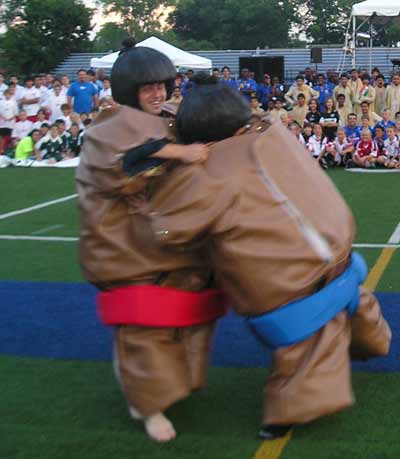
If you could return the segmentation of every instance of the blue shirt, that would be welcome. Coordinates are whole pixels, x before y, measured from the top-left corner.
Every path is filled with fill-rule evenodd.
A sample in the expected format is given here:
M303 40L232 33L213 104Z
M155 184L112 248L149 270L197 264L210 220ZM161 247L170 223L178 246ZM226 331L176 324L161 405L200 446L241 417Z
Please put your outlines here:
M385 123L383 119L382 121L378 122L374 127L374 131L377 126L378 126L382 127L384 131L384 140L386 140L387 136L386 129L389 127L395 127L396 125L393 121L389 120Z
M272 97L272 85L268 86L264 83L258 85L257 95L258 99L262 104L262 105L266 105L271 97Z
M256 93L257 93L257 83L252 79L248 79L246 80L242 79L238 79L237 82L239 89L240 92L245 91L250 91ZM251 100L251 94L243 94L246 99Z
M229 78L228 80L222 79L218 81L221 83L230 85L233 89L237 91L238 90L238 86L236 80Z
M352 128L350 126L346 125L344 128L347 139L355 145L360 139L361 135L361 130L359 126Z
M332 97L332 91L330 87L327 83L324 83L322 87L318 84L314 85L313 89L320 92L319 93L318 101L322 109L324 105L326 100L328 97Z
M92 82L84 82L82 83L77 81L72 84L68 90L67 95L73 98L73 111L79 113L79 114L85 112L90 113L93 109L94 105L93 101L93 97L98 94Z

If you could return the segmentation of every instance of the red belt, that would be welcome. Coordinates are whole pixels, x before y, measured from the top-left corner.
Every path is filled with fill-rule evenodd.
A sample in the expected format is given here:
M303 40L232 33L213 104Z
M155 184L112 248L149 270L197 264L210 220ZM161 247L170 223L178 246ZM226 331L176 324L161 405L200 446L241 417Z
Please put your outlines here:
M220 317L226 313L228 306L228 299L221 290L209 289L199 292L191 292L168 287L161 287L154 285L138 285L121 287L99 293L97 298L98 308L98 314L102 322L107 325L134 325L154 327L182 327L210 322Z

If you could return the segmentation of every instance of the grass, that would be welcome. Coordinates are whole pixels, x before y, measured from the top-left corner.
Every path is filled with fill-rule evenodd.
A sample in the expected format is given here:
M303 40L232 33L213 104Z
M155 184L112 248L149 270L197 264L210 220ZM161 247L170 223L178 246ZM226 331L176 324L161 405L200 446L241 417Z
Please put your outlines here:
M2 396L0 402L2 440L0 444L0 458L11 459L72 459L250 459L259 445L255 435L258 427L261 393L266 371L261 369L211 369L209 388L174 406L169 413L180 434L173 444L160 446L148 441L138 424L128 417L122 396L113 377L110 363L101 363L1 357L0 362ZM358 403L350 410L323 419L310 425L297 428L293 438L280 459L397 459L400 455L400 438L398 434L398 420L400 409L398 402L398 374L389 373L371 376L365 373L358 373L353 376Z

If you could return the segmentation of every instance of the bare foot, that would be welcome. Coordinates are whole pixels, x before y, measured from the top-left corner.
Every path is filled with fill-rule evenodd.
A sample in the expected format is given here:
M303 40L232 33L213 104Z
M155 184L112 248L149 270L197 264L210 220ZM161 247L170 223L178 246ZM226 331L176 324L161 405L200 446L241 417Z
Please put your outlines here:
M158 413L144 419L144 424L147 434L154 440L160 442L167 442L174 439L176 436L176 432L171 422L167 419L163 413Z

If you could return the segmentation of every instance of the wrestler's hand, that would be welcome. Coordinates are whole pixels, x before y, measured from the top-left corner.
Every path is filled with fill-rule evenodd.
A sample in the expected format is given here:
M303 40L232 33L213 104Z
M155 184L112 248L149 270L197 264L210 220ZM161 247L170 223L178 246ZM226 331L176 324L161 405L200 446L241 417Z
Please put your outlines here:
M204 144L191 144L184 146L180 146L182 149L182 154L179 159L183 162L188 163L200 163L205 162L208 158L210 150L208 145Z

